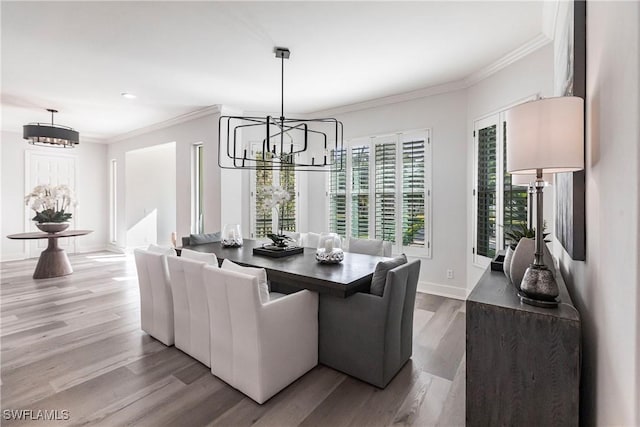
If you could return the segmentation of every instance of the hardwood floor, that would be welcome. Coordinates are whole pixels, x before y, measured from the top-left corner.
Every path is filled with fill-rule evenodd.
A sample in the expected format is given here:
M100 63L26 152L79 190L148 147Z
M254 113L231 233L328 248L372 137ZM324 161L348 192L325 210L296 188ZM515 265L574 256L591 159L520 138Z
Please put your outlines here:
M140 330L139 299L135 267L132 257L103 252L70 256L74 272L71 276L36 281L31 278L37 260L30 260L0 263L1 393L2 425L201 426L396 426L464 425L465 347L464 302L426 294L418 294L415 311L413 357L384 391L326 367L318 366L263 405L259 405L212 375L208 368L173 347L166 347ZM31 418L45 415L37 410L57 411L57 422L9 420L11 410L32 410Z

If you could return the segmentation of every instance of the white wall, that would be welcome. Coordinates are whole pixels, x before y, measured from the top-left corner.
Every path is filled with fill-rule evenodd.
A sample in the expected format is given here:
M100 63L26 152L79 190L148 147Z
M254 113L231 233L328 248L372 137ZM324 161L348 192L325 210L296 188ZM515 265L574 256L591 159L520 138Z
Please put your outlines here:
M531 96L539 95L544 96L553 96L553 44L550 43L469 88L468 93L466 132L465 136L467 157L467 163L465 167L466 181L466 186L464 191L467 215L466 220L467 232L465 236L467 238L465 255L467 268L467 288L472 290L487 266L474 265L472 251L474 238L473 234L473 201L472 190L474 185L473 164L474 141L472 134L475 120L502 110ZM553 187L545 187L545 198L544 215L547 222L547 230L553 233Z
M581 414L584 425L640 426L640 274L639 270L640 174L640 31L640 2L587 2L587 63L586 144L586 262L573 261L557 242L555 246L565 280L581 315L584 340L582 377Z
M206 115L172 125L141 133L110 143L108 151L108 160L115 159L117 163L118 175L117 191L118 195L117 236L116 246L123 248L129 246L126 237L127 226L126 221L126 153L133 150L167 143L175 142L176 201L175 205L176 223L175 227L178 238L189 235L191 231L192 210L191 197L193 171L192 167L193 145L197 143L203 143L205 185L204 190L204 215L205 233L221 230L221 188L220 169L217 165L217 147L219 110L215 109Z
M26 231L24 197L32 188L25 188L25 150L35 150L39 152L63 153L77 156L78 160L77 183L76 194L79 204L74 214L77 228L94 230L91 234L76 238L78 252L82 252L105 249L108 237L108 189L106 156L107 146L103 144L86 143L81 140L79 145L72 149L63 149L30 145L22 138L22 133L2 131L1 136L1 209L0 235L2 239L0 260L24 259L27 255L25 241L9 240L4 236Z
M433 175L432 196L433 217L432 222L432 259L421 259L420 290L462 298L466 297L466 264L465 251L467 238L466 223L466 182L467 152L465 131L467 98L465 89L453 92L337 115L336 118L344 123L345 140L349 139L430 127L432 134ZM327 201L324 196L326 179L325 174L311 173L308 177L308 194L312 195L308 203L308 230L317 232L327 230ZM446 269L454 269L454 279L446 279Z
M174 142L128 151L125 156L126 184L125 204L126 218L127 245L131 247L147 246L152 243L163 245L171 245L171 233L176 230L176 147Z

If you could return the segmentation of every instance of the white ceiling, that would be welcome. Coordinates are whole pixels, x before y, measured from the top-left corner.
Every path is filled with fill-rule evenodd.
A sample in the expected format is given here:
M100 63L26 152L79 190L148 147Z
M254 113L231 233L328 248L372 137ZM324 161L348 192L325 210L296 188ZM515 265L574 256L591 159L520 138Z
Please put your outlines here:
M230 105L246 111L278 111L280 106L280 62L274 58L273 46L285 46L291 49L291 59L285 62L285 113L307 113L392 95L463 79L542 34L543 2L245 2L1 2L2 11L2 129L20 132L27 122L50 120L46 108L58 108L57 122L74 127L84 137L103 140L215 104ZM139 96L136 100L126 100L119 95L126 90Z

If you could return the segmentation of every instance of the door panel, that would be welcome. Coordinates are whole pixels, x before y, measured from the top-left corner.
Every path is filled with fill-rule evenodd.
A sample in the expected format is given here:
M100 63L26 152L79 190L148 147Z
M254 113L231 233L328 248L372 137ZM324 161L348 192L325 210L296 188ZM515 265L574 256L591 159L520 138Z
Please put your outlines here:
M25 169L26 173L25 182L25 194L29 193L36 186L42 184L59 185L64 184L68 186L76 193L77 160L77 156L67 154L57 153L53 150L48 152L43 152L32 150L25 151ZM29 241L27 250L30 257L37 257L46 247L48 242L45 238L39 240ZM26 211L25 232L35 232L39 231L32 220L34 212L26 206ZM76 238L62 238L58 240L59 246L70 252L76 252ZM70 225L69 229L75 229L77 222L77 214L76 210L72 208L71 212L73 215L70 221Z

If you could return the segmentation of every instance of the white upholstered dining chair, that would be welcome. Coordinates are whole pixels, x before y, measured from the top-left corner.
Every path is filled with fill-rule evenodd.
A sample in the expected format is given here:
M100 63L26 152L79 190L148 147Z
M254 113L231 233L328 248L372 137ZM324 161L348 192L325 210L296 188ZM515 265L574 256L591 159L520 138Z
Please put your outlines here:
M348 238L348 247L347 251L353 253L357 253L376 256L392 257L392 243L378 239L368 239Z
M207 263L191 259L184 258L184 249L181 257L171 256L167 258L173 299L175 335L175 346L210 368L210 326L209 311L204 282L204 267ZM212 267L217 269L217 260Z
M211 326L211 372L216 376L261 404L317 365L318 357L318 297L316 293L305 290L263 303L260 298L257 277L233 271L205 266L205 286L209 307Z
M173 301L166 258L167 254L157 251L135 249L134 253L140 293L141 317L141 328L150 335L166 345L174 345L174 322Z

